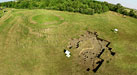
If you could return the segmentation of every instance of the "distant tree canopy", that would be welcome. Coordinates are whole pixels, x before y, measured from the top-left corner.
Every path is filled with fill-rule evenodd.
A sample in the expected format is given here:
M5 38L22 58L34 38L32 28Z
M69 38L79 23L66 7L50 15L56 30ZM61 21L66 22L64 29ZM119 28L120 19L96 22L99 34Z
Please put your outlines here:
M0 2L0 6L2 6L10 8L27 9L25 8L32 9L36 8L47 9L51 9L63 11L78 12L83 14L87 14L92 15L96 13L100 13L98 14L103 13L109 11L109 10L117 12L122 14L127 15L134 17L136 17L136 16L133 10L132 10L129 12L126 11L124 7L119 4L116 5L105 2L101 2L93 0L15 0L17 1L13 1L1 3Z
M109 10L114 11L120 13L124 15L130 16L136 18L137 18L137 14L136 14L135 10L123 7L122 5L118 3L117 5L112 4L105 2L104 1L105 5L107 5L109 8ZM127 9L129 10L126 10Z

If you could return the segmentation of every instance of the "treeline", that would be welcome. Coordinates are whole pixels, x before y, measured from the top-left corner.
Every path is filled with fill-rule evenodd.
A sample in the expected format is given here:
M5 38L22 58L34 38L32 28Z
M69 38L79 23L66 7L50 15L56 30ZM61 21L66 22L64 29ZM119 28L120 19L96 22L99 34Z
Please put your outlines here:
M78 12L83 14L87 14L92 15L96 13L100 13L98 14L106 12L110 10L113 11L126 15L131 16L137 18L137 16L133 10L130 10L128 13L127 9L126 11L124 7L119 4L116 5L110 4L106 2L101 2L93 0L17 0L19 1L16 1L12 2L14 1L8 2L0 3L0 6L4 6L10 8L27 9L25 8L33 9L37 8L44 9L51 9L63 11Z
M136 18L137 18L137 12L135 10L124 7L120 4L119 3L116 5L105 2L104 1L105 5L107 5L109 8L109 10L117 12L124 15L130 16Z
M88 14L93 15L95 13L102 13L108 11L109 11L109 9L104 3L91 0L32 0L34 1L30 0L20 0L16 2L9 2L1 3L1 6L4 6L14 8L27 8L31 9L38 8L51 9L63 11L78 12L85 14Z

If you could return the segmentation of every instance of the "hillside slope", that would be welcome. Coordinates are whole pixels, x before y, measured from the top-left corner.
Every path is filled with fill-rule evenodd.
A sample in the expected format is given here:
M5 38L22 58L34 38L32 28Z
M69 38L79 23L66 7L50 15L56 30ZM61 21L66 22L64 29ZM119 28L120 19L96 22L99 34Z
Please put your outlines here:
M136 61L137 55L137 39L136 41L137 35L137 19L136 19L129 17L124 18L123 15L118 14L113 12L109 12L102 14L89 15L85 15L77 13L64 12L51 10L35 9L36 10L18 9L12 9L14 10L9 9L0 20L0 74L3 75L88 75L92 74L92 72L88 72L80 67L77 63L77 58L73 56L78 55L72 50L71 49L72 57L67 59L63 52L63 50L68 44L71 38L78 38L78 36L85 33L85 31L89 30L90 31L94 31L98 32L99 36L100 37L104 39L108 40L111 42L111 46L116 53L115 57L111 57L107 55L103 55L102 58L108 58L112 60L108 63L107 61L109 60L106 60L96 74L97 75L133 75L137 74L137 59ZM110 30L114 29L115 28L119 29L119 32L116 34Z

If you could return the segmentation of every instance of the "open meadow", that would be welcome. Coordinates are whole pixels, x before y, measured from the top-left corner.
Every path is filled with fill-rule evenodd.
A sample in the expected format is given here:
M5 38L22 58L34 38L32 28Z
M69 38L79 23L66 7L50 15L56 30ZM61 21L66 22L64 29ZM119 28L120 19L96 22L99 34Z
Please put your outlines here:
M4 13L4 14L0 19L0 75L93 75L136 75L137 73L137 19L126 16L127 17L123 17L123 15L113 12L110 11L102 14L88 15L81 14L79 13L75 13L60 11L40 9L29 10L27 9L7 9L8 12ZM69 51L72 53L72 56L69 58L66 57L63 51L68 46L68 42L69 42L71 38L79 38L79 35L84 34L87 30L93 32L97 32L100 38L102 38L111 42L110 47L112 47L114 52L116 52L116 56L111 56L107 54L109 52L105 51L105 52L101 57L106 59L103 63L101 67L99 69L95 74L91 71L88 72L84 69L78 64L77 55L79 54L73 49ZM111 31L111 30L116 28L120 31L117 34ZM111 60L108 62L106 61Z

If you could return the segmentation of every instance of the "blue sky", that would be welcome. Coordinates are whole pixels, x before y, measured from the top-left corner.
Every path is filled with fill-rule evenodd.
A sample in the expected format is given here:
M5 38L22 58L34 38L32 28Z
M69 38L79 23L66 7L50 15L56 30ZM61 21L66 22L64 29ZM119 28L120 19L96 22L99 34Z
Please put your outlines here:
M100 1L104 1L114 4L120 3L122 5L129 8L137 9L137 0L97 0Z
M110 3L116 4L119 3L124 6L127 7L135 9L137 9L137 0L97 0L100 1L106 1ZM14 1L12 0L0 0L0 2L10 1Z

